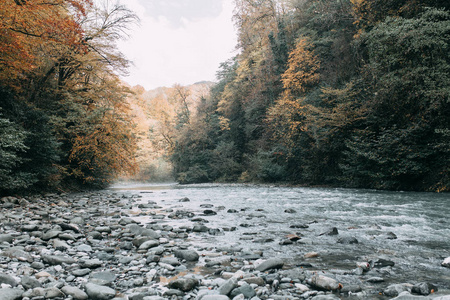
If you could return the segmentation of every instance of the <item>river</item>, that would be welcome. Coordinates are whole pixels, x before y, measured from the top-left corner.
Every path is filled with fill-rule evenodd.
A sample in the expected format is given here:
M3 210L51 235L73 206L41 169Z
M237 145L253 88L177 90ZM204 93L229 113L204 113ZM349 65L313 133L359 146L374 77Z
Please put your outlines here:
M223 184L182 185L174 184L116 184L109 189L136 195L139 199L136 204L157 203L164 211L153 210L151 214L141 212L137 205L128 209L135 219L144 224L151 223L171 225L175 227L192 226L193 222L188 218L173 219L164 217L164 213L180 210L189 211L205 221L208 228L217 228L220 232L216 235L206 234L192 235L189 241L199 249L218 247L242 248L248 252L262 251L265 257L280 257L292 265L302 265L306 262L312 264L312 269L323 270L334 273L344 282L364 285L369 276L349 274L356 266L356 262L383 259L394 262L394 266L384 271L385 284L426 281L437 285L444 290L450 290L450 269L441 266L442 260L450 255L450 198L448 194L381 191L352 189L287 187L259 185ZM280 245L288 234L296 234L302 238L293 244ZM324 234L332 228L339 230L337 235ZM305 258L306 253L316 252L318 256L311 258ZM216 215L203 214L206 209L214 211ZM190 202L179 202L184 197L189 198Z

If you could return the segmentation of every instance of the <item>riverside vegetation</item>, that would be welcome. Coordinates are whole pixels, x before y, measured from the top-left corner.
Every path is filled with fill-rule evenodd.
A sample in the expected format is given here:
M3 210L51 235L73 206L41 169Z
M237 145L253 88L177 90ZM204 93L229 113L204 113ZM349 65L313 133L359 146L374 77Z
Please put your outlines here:
M131 192L106 190L96 192L20 198L6 197L0 199L0 216L3 221L0 230L0 300L41 300L45 299L66 300L109 300L152 300L173 299L233 300L253 299L294 300L299 299L328 300L349 299L450 300L450 287L447 280L450 275L450 258L440 257L437 252L425 259L425 264L435 264L434 271L425 274L417 255L405 257L392 251L367 250L371 257L359 256L357 250L366 243L363 234L382 239L384 244L394 243L397 236L393 233L363 225L361 236L350 238L345 234L345 228L321 230L334 223L325 219L302 223L309 220L307 214L292 227L292 234L285 235L272 224L263 231L253 234L246 229L266 220L264 210L250 207L243 209L238 205L231 208L217 193L215 202L185 198L176 199L164 189L160 194L134 188ZM324 265L321 256L332 255L336 244L346 249L347 266L343 267L344 256L338 253L339 261ZM275 241L282 250L276 255L269 250ZM224 225L216 227L212 221L220 215ZM402 259L412 264L406 268L397 265ZM247 243L242 247L232 242L235 238ZM287 215L295 213L291 208L281 213ZM409 242L398 232L404 244ZM204 187L197 192L205 195ZM239 215L240 224L233 221ZM272 231L277 241L270 239ZM343 225L350 226L350 218Z
M136 15L125 7L108 2L95 6L91 0L26 0L6 0L0 2L0 193L8 194L61 189L66 190L81 186L101 187L122 174L135 174L139 168L139 153L154 152L171 162L175 178L180 182L288 182L313 185L332 185L394 190L449 191L450 141L449 136L450 100L449 2L444 0L338 0L236 0L234 18L238 34L238 54L222 64L218 72L218 82L192 106L185 88L175 85L172 89L176 97L142 102L142 87L129 88L117 77L126 73L129 62L117 49L116 41L127 36L132 25L138 21ZM152 129L144 134L153 141L155 148L137 149L149 143L139 143L136 122L131 113L137 102L151 111ZM155 169L142 166L141 174L150 174Z

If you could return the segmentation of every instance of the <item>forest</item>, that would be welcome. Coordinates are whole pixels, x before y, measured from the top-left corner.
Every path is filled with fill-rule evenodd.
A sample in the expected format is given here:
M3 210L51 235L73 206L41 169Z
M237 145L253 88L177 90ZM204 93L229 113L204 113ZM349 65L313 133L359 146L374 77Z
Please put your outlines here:
M120 80L130 63L117 49L116 42L129 34L129 28L138 21L137 16L123 5L108 3L97 8L90 0L3 0L0 6L0 194L103 187L120 176L131 178L155 171L139 159L152 153L168 162L175 179L181 183L224 182L274 182L300 185L443 192L450 191L450 2L442 0L235 0L234 22L238 32L237 54L221 64L215 84L203 84L209 90L200 92L177 85L151 96L138 86L131 88Z

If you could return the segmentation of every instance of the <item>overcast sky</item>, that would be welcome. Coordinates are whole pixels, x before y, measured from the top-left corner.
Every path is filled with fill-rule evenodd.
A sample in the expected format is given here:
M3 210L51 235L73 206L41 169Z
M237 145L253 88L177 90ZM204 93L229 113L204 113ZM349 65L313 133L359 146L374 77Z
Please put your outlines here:
M215 81L215 75L218 70L219 64L235 55L236 35L232 20L233 0L121 0L122 4L135 11L141 20L140 26L135 26L131 32L131 36L128 40L119 43L119 49L135 64L130 69L130 76L122 78L133 86L139 84L147 90L162 86L169 87L176 83L186 85L205 80L210 81Z

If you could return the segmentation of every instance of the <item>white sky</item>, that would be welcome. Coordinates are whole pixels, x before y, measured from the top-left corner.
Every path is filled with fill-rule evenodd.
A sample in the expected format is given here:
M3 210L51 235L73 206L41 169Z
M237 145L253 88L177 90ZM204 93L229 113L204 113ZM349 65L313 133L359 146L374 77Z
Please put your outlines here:
M215 75L220 64L235 55L236 37L236 32L232 22L233 0L121 0L122 4L133 10L141 19L140 27L135 26L130 33L131 37L127 40L119 43L119 49L135 64L130 69L130 76L124 77L123 80L133 86L139 84L147 90L162 86L169 87L176 83L186 85L201 81L216 81Z

